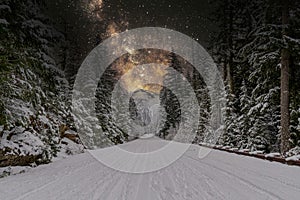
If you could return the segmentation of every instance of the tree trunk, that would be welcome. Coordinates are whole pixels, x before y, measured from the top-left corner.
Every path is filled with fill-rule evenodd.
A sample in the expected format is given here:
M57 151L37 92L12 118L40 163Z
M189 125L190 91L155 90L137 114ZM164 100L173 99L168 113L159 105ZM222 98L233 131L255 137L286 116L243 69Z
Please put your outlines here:
M232 70L233 66L233 13L234 8L231 0L228 1L229 17L228 22L229 26L228 35L228 40L229 54L228 61L226 65L227 79L229 85L230 93L233 94L234 94L234 89L233 72Z
M229 86L230 94L234 94L234 90L233 86L234 88L232 74L231 65L230 63L233 63L231 62L226 64L226 79L227 81Z
M290 141L289 143L290 138L289 127L290 123L289 122L290 118L289 109L289 54L288 50L284 47L281 51L281 153L284 154L290 149ZM287 34L286 27L288 23L288 1L286 0L282 0L283 7L282 10L282 20L283 30L282 34L284 40L284 36Z

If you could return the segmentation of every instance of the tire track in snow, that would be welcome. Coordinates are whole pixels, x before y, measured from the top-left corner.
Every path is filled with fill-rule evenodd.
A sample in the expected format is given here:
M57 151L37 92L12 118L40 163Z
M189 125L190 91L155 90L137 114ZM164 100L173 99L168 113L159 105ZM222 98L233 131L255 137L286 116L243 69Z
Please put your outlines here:
M291 187L292 187L300 192L300 188L299 185L292 184L281 180L281 179L270 176L268 176L262 173L259 172L261 171L255 171L247 168L243 168L240 166L239 166L243 172L244 173L245 173L252 176L256 176L263 177L267 179L271 179L270 180L278 182L286 186ZM230 164L232 163L227 162L225 161L227 160L222 160L222 164L224 164L228 166L229 167L233 166Z
M101 185L100 185L99 189L94 194L92 199L106 199L108 198L103 198L109 196L109 194L113 189L116 185L117 184L120 182L121 174L117 172L113 173L111 172L108 177L110 178L105 179L104 178L102 183L106 183Z
M200 175L204 178L200 180L204 180L208 187L206 191L210 191L208 192L207 192L210 198L219 199L226 199L225 195L213 184L209 182L213 180L214 179L203 173ZM191 172L194 176L191 177L195 177L199 178L199 171L194 168L191 167L186 163L182 161L183 165L191 171L188 172ZM218 198L215 197L216 193L218 196ZM197 187L196 189L198 189Z
M249 186L251 188L252 188L261 193L264 194L268 195L272 199L285 200L277 195L258 186L247 180L238 176L233 173L229 172L225 170L210 164L206 163L194 158L187 155L183 156L187 158L188 158L194 161L208 166L213 168L230 177L233 177L238 180L242 183Z
M150 185L151 191L152 189L157 198L157 200L167 200L165 199L172 200L170 199L174 200L174 197L172 196L166 196L170 193L169 192L165 190L165 185L161 182L164 180L160 178L158 179L154 178L154 176L152 176L151 183L151 187ZM159 176L162 177L162 175Z
M173 181L173 175L169 174L167 169L165 169L161 171L155 173L156 176L152 175L153 179L154 177L156 178L155 185L153 185L151 184L152 187L151 188L157 193L155 194L159 194L159 196L160 200L170 199L171 200L175 200L179 199L175 196L174 192L176 189L176 188ZM170 182L172 185L169 186Z
M75 168L77 169L73 171L70 171L66 174L62 176L60 176L57 178L56 178L52 181L48 182L42 186L41 186L37 188L27 192L16 198L15 200L22 200L30 195L39 191L47 187L48 186L53 184L68 176L69 176L75 172L77 172L85 168L89 165L95 164L97 162L94 162L90 163L79 168Z

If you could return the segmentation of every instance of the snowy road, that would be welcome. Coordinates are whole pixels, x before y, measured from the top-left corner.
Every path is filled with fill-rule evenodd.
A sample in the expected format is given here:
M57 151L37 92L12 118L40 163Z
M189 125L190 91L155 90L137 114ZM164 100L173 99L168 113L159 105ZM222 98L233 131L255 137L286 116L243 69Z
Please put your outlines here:
M0 200L19 199L37 200L48 199L70 199L74 200L78 199L87 200L95 199L104 200L175 200L227 199L233 200L238 199L270 199L295 200L300 198L300 168L238 155L230 154L225 152L213 151L206 157L202 159L197 158L199 146L192 146L183 156L170 166L158 171L144 174L131 174L116 171L105 166L97 161L88 153L78 155L46 165L40 166L26 173L0 179ZM165 141L154 139L141 139L124 145L128 147L134 146L134 148L149 149L154 144L161 144Z

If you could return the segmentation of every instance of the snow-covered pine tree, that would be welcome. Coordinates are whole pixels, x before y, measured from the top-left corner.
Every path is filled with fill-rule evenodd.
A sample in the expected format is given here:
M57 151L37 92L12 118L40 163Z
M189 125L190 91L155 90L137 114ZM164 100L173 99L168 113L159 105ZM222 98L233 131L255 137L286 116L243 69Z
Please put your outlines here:
M62 135L60 135L59 127L63 125L70 129L74 129L70 110L69 85L62 71L62 59L60 50L65 41L64 35L55 29L41 8L45 6L42 1L38 1L30 0L25 2L21 2L13 0L5 0L1 2L1 15L5 18L0 20L5 23L3 27L1 24L1 69L1 86L6 89L0 91L1 105L1 126L0 154L7 161L1 162L0 166L11 165L27 165L34 162L39 163L49 162L60 150L60 142Z
M177 81L175 81L181 77L179 76L180 70L180 64L177 58L175 53L171 52L169 56L170 58L170 65L164 78L164 86L162 90L161 89L160 98L161 104L165 109L166 116L166 121L164 126L160 133L161 137L166 138L172 139L178 128L180 121L181 111L179 102L176 96L176 95L171 91L178 88ZM173 70L179 70L179 72L175 74Z
M252 13L251 12L254 6L252 2L248 2L235 0L228 0L226 1L217 1L213 2L217 8L213 14L214 22L218 24L220 28L217 33L212 38L212 44L211 49L213 57L223 74L225 84L227 93L226 96L227 101L226 105L225 126L226 131L219 141L220 144L232 146L236 146L241 145L241 136L242 134L238 122L238 118L245 113L241 113L241 109L244 105L240 105L239 99L242 92L241 88L244 78L248 76L249 72L248 70L249 66L245 57L241 57L238 53L245 43L246 44L248 39L248 35L251 30Z
M117 81L116 72L113 68L108 68L104 73L101 78L99 82L98 87L96 91L96 113L99 120L100 125L103 131L104 135L101 136L103 140L103 144L101 144L101 148L102 147L108 146L112 144L120 144L127 140L128 135L125 130L128 128L122 127L114 120L113 121L113 117L112 110L118 110L118 108L113 106L111 99L113 90ZM107 143L107 137L111 141ZM121 103L117 104L118 105L122 105ZM102 140L99 137L98 140ZM122 100L122 98L119 99Z
M211 116L210 109L211 104L210 103L209 91L203 79L198 71L194 68L193 69L193 76L187 80L191 83L191 84L195 93L200 109L200 113L197 132L196 136L193 142L197 144L201 143L202 142L207 142L206 139L208 139L209 129L209 120Z
M217 62L226 68L228 60L232 60L231 67L235 69L232 76L233 80L234 90L233 94L236 99L228 99L227 109L229 114L226 118L227 130L227 135L233 133L228 133L229 130L238 132L236 136L247 135L247 140L243 139L237 145L234 141L232 144L244 148L258 149L268 151L278 151L278 130L280 113L279 112L279 87L280 69L279 71L280 51L282 42L281 31L281 20L280 9L278 3L271 4L271 2L265 3L265 1L254 1L245 3L233 0L226 2L230 5L221 5L221 9L225 11L219 15L219 21L223 24L218 38L214 43L218 46L216 53ZM250 97L250 102L245 100L245 91L248 91L248 97ZM234 13L229 10L234 8ZM231 36L230 40L225 39ZM230 87L232 83L227 83ZM233 58L229 57L233 54ZM228 78L224 79L228 82Z
M259 139L254 139L257 141L268 141L262 143L270 143L271 147L264 150L269 151L278 151L279 135L275 138L276 133L279 133L279 123L280 113L279 106L280 64L280 50L285 47L289 52L293 52L293 55L289 61L292 66L298 65L293 60L298 57L299 48L297 48L297 35L291 35L292 31L297 30L297 17L292 14L293 28L289 26L287 31L290 35L282 38L282 19L281 12L282 6L280 2L275 2L270 6L265 5L264 2L259 2L258 0L256 8L258 9L252 9L257 13L253 19L252 31L249 35L249 42L240 51L241 54L246 55L248 62L250 65L250 85L249 89L252 90L253 107L252 111L256 110L257 116L252 112L249 113L255 116L255 121L251 132L260 132ZM290 13L295 13L298 8L297 6L290 6ZM291 90L291 94L297 91L294 86L298 84L295 82L290 86L295 90ZM297 68L292 67L294 71L292 74L297 73ZM297 98L297 95L290 95L291 99ZM297 124L297 119L290 123ZM296 105L294 110L298 110ZM250 137L254 140L253 136Z
M239 140L240 136L240 132L239 127L237 123L238 116L234 100L236 100L235 96L232 93L231 95L230 90L228 84L226 88L226 94L225 119L225 132L221 136L218 141L218 143L222 145L227 146L237 147L238 145Z

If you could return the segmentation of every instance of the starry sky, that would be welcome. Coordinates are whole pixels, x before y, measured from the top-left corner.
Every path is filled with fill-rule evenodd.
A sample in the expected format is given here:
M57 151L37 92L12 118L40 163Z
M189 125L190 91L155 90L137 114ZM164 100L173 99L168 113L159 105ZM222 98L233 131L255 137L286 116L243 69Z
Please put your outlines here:
M209 2L209 0L181 0L179 1L163 0L104 0L104 6L103 8L106 14L107 20L116 20L117 16L128 22L128 29L147 26L164 27L178 31L188 35L198 41L203 45L206 46L208 40L211 32L214 28L212 22L208 20L208 16L210 16L213 10L212 6ZM117 15L114 13L118 12Z
M112 24L117 24L117 31L120 32L129 29L148 26L149 27L163 27L175 30L185 34L196 40L206 48L209 38L216 27L209 18L212 14L214 9L211 0L130 0L53 0L48 2L47 11L61 28L64 32L66 30L65 23L68 23L67 32L70 38L76 38L81 48L85 48L88 53L96 44L96 36L105 34L108 28Z
M211 22L208 18L213 14L213 5L207 0L141 0L54 0L48 2L48 12L56 21L61 30L65 31L71 42L79 53L78 68L82 61L95 46L105 39L110 37L114 34L127 30L140 27L162 27L178 31L191 37L200 43L204 48L208 48L208 42L213 31L216 30L216 25ZM123 82L137 84L143 87L143 78L139 78L136 82L132 81L136 77L133 70L132 76L128 75L128 80ZM140 72L144 74L155 76L150 78L156 80L162 80L164 73L157 73L150 71ZM126 63L121 63L120 66L124 67ZM127 84L130 91L131 85Z
M141 27L163 27L178 31L187 35L198 41L202 45L206 48L211 33L214 27L208 17L213 11L210 6L208 0L184 0L180 1L160 0L111 0L107 1L103 0L103 16L108 24L117 23L121 26L119 31L124 31L124 29L131 29ZM137 86L141 88L145 89L144 81L146 76L149 80L155 80L159 83L162 83L164 75L164 70L159 70L148 67L142 70L138 70L134 68L127 73L123 78L126 88L130 91ZM142 77L135 75L136 74L143 75ZM119 65L123 66L124 64Z

